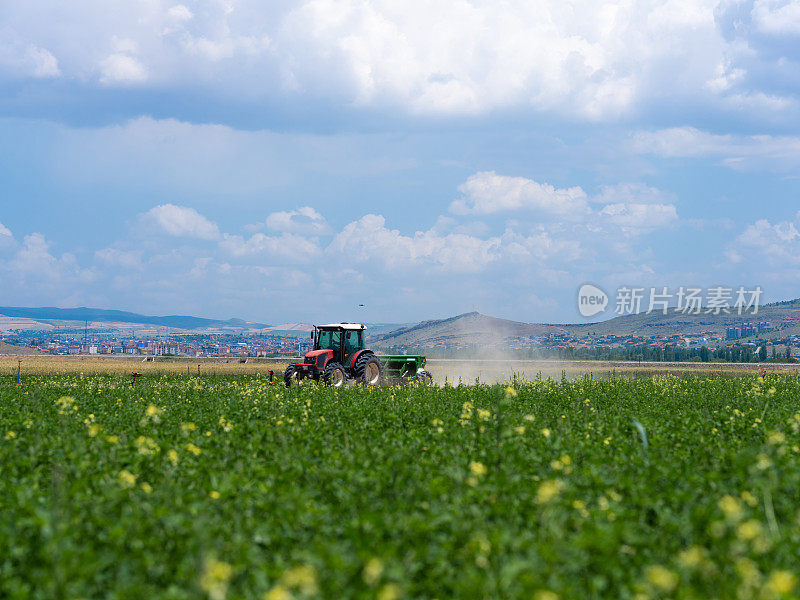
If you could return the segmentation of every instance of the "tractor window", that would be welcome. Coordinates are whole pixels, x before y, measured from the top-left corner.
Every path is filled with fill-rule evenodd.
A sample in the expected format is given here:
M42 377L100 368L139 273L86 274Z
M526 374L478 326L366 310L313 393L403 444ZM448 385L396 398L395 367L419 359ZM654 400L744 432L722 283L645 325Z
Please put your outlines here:
M332 330L323 330L319 332L319 349L329 349L338 350L341 342L341 332Z
M362 348L362 331L357 330L355 331L350 331L346 332L345 337L345 354L350 355L355 352Z

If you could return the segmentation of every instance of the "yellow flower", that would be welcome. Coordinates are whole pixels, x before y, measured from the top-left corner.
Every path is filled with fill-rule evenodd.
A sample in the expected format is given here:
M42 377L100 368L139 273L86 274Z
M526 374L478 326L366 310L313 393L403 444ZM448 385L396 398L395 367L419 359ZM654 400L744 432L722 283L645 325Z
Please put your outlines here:
M730 521L737 521L742 517L743 509L740 501L736 498L730 495L725 495L718 501L718 505L725 515L726 519Z
M483 463L472 461L469 466L472 473L479 477L485 476L488 471L487 467Z
M737 529L737 537L742 540L749 541L759 536L762 532L763 528L760 522L754 519L750 519L740 524Z
M222 427L225 432L229 432L232 430L233 426L231 422L223 416L220 416L219 421L219 426Z
M213 490L209 492L209 494L210 498L216 500L220 498L220 494L218 491L214 490Z
M541 434L546 438L549 438L551 434L551 431L548 429L546 428L541 430Z
M401 591L399 586L395 583L387 583L380 589L377 595L377 600L398 600L401 595Z
M380 579L383 573L384 567L383 563L380 559L372 557L366 562L363 569L362 576L365 583L370 586L374 586Z
M440 419L436 418L437 419L433 419L432 424L433 426L438 427L442 425L443 425L443 423Z
M16 438L16 434L14 431L8 430L5 436L6 441L7 440L10 440Z
M791 593L797 585L797 577L790 571L781 570L771 573L765 585L765 587L768 593L774 596L782 596Z
M540 504L544 504L548 503L557 497L561 492L563 488L563 482L560 480L546 480L540 484L537 493L536 501Z
M101 430L101 426L94 423L92 423L87 426L88 431L88 435L91 437L95 437Z
M303 593L307 595L314 595L317 591L317 576L315 568L311 565L300 565L290 569L283 574L282 582L289 587L298 589Z
M115 444L119 443L119 437L115 435L108 435L107 437L106 435L106 440L108 443Z
M160 423L160 417L163 412L163 410L156 406L152 404L148 404L146 411L146 417L156 423Z
M74 398L67 396L63 396L56 400L56 404L61 408L66 409L72 406L75 402Z
M786 441L786 437L782 432L773 431L768 434L767 439L767 444L772 445L776 445L784 443Z
M186 446L187 450L196 455L196 456L201 454L201 449L192 443L188 443Z
M292 600L292 595L286 587L282 585L278 585L274 587L264 595L264 600Z
M559 596L555 593L551 591L547 590L538 590L534 593L533 600L559 600Z
M516 397L517 396L517 392L516 391L513 387L510 386L505 389L505 396L508 398Z
M132 488L136 482L137 476L133 474L127 470L121 470L118 475L119 484L124 488Z
M701 565L705 557L705 550L698 546L692 546L680 552L678 556L678 563L682 566L688 569L694 569Z
M526 428L523 426L519 426L514 429L514 430L517 434L522 435L524 435L526 431Z
M752 493L748 491L743 491L740 495L741 497L749 506L754 508L758 505L758 501L756 497Z
M483 409L478 409L477 411L477 415L479 419L483 421L487 421L490 419L491 415L490 411Z
M196 430L196 425L192 422L185 422L181 423L181 429L184 435L186 435L190 433L191 432Z
M654 565L647 568L645 573L647 581L655 587L664 592L670 592L678 585L678 577L675 573L660 565Z
M534 422L535 420L535 416L530 414L523 416L523 419L528 422Z
M612 438L610 437L606 437L603 441L604 445L610 445Z
M765 470L772 466L772 461L763 453L758 455L757 459L756 467L760 470Z
M136 440L137 449L140 454L147 455L153 455L159 451L159 447L157 443L151 438L144 436L139 436Z
M179 460L179 456L176 450L172 449L170 449L167 454L168 458L173 465L174 466L176 466Z
M140 486L143 491L147 494L150 494L153 490L152 486L148 483L146 482L142 482Z
M207 558L204 563L202 572L199 581L201 589L206 592L211 600L224 600L227 593L229 582L233 575L233 567L228 563L211 558Z

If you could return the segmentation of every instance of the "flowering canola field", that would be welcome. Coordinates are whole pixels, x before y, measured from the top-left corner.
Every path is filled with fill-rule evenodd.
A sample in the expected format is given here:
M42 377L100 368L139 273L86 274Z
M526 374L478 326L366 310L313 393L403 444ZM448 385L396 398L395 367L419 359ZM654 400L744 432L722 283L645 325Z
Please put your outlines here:
M288 389L251 376L210 375L200 381L175 375L144 377L133 386L119 375L30 375L19 388L10 376L0 380L0 598L145 598L186 599L435 598L797 598L800 533L800 379L793 376L685 378L634 380L538 382L485 386L326 389L312 385Z

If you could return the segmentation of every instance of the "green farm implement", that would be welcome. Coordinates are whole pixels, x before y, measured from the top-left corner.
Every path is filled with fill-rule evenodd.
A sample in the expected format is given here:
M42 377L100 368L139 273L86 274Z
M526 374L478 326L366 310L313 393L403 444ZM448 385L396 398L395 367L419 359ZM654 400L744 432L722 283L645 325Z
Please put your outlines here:
M424 369L426 360L424 356L412 356L396 355L378 356L372 350L365 348L365 328L364 324L342 323L315 326L311 334L313 349L306 353L302 362L288 365L284 374L284 380L287 387L293 384L300 384L307 379L323 382L333 387L342 387L349 378L363 385L401 384L414 381L424 385L432 383L432 375Z

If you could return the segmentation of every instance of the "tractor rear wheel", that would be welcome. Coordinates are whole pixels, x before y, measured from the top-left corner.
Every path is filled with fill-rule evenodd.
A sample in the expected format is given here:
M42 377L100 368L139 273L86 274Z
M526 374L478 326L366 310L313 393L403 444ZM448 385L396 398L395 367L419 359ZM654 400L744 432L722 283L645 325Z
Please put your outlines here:
M416 378L416 382L420 385L431 385L433 382L432 374L425 370L422 370L417 373Z
M298 385L302 385L303 380L305 376L303 373L298 372L294 365L289 365L286 369L284 375L284 380L286 387L290 387L294 383Z
M346 380L346 377L344 369L338 362L331 362L326 367L323 374L323 381L326 385L337 388L343 387Z
M382 376L382 366L379 359L375 355L370 353L361 355L357 360L354 369L357 381L362 384L367 385L377 386L381 384Z

